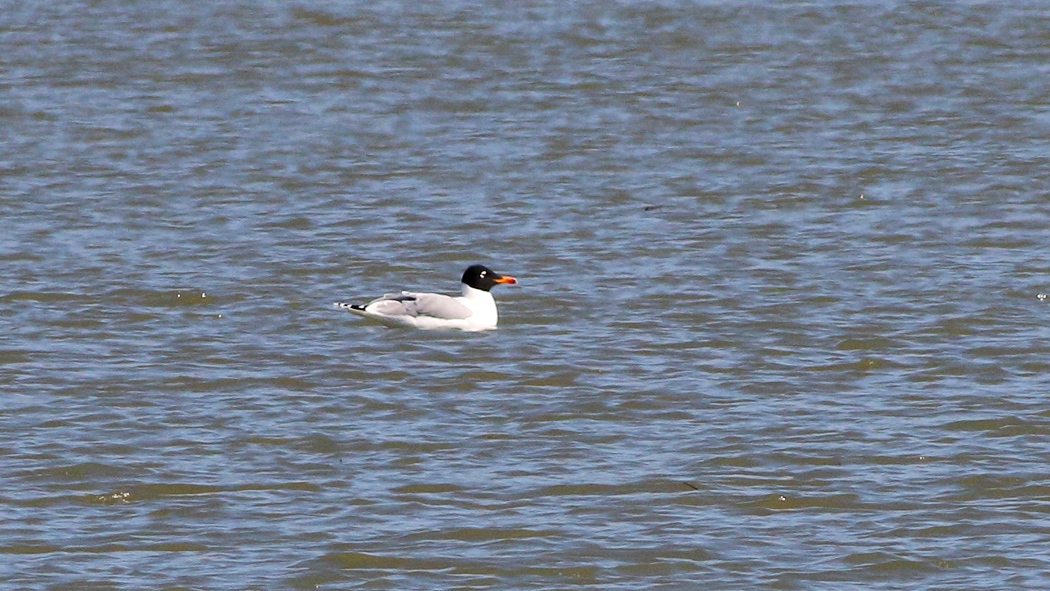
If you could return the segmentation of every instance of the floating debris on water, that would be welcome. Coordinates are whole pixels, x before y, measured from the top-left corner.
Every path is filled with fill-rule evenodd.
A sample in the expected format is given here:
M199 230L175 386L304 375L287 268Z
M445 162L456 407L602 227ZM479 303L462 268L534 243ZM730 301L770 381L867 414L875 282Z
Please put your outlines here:
M99 501L105 503L117 501L122 502L128 502L128 498L130 497L130 492L125 492L115 492L111 494L105 495L100 495L98 498Z

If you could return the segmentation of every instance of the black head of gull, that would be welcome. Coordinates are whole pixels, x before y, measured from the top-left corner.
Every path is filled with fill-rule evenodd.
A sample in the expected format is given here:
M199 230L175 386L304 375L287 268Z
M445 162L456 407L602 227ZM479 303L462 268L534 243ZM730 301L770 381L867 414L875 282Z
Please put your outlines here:
M461 279L462 283L470 287L487 292L493 287L498 284L517 284L516 279L510 276L501 275L482 265L472 265L466 269Z

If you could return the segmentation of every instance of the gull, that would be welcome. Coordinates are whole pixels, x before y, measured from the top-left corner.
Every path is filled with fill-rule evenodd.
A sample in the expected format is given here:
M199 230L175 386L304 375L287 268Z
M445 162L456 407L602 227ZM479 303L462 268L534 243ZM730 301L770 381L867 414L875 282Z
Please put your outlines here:
M482 265L472 265L465 270L462 276L462 295L455 297L441 294L403 291L399 293L388 293L363 305L335 302L334 306L360 316L377 321L391 327L409 327L421 329L453 329L469 331L495 330L498 320L498 313L495 301L490 291L492 287L501 284L517 284L516 279L510 276L501 275Z

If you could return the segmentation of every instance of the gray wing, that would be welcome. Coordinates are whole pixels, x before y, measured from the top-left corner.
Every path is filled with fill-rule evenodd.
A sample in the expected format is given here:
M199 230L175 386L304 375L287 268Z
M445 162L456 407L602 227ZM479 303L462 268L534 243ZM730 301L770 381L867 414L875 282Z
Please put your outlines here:
M398 294L387 294L369 303L366 308L384 315L397 316L403 315L412 316L426 316L445 319L463 319L472 315L472 311L452 297L439 294L402 292Z

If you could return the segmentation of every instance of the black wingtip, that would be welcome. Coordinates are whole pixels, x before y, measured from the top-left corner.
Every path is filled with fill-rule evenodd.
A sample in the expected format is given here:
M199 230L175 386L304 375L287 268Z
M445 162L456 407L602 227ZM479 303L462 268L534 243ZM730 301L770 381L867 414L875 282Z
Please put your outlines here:
M335 302L334 305L336 308L349 309L357 311L364 311L366 306L355 304L350 304L342 302Z

